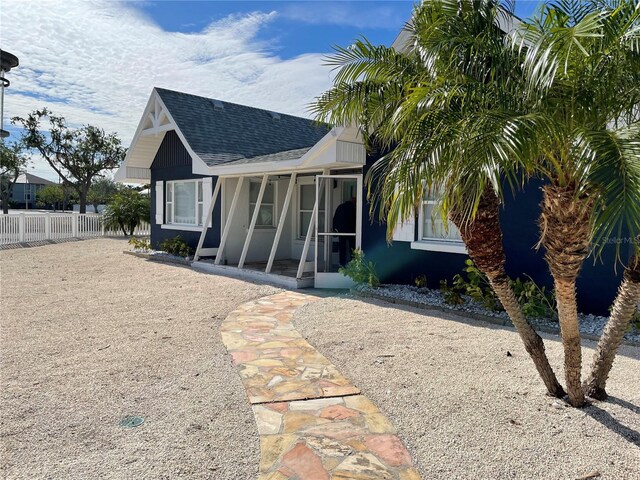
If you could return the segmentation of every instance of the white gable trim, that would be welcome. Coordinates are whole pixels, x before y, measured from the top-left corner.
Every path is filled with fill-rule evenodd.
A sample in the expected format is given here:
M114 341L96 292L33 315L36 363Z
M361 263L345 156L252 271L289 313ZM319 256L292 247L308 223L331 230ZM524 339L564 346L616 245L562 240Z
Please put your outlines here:
M123 183L148 183L150 176L150 167L167 131L174 130L187 150L192 160L192 173L199 173L209 168L192 149L158 93L154 88L146 105L124 161L114 176L115 181Z

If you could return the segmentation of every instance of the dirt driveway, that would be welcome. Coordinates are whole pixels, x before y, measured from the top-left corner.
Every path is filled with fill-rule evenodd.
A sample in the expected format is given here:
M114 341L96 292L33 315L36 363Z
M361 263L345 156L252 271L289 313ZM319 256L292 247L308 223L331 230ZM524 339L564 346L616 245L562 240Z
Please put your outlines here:
M124 240L98 239L40 247L0 251L0 377L0 477L13 479L180 478L251 479L257 475L259 450L257 430L238 376L221 342L217 327L226 314L242 302L276 292L275 288L195 272L187 268L156 263L122 254L128 246ZM144 417L146 423L136 428L119 427L120 420L129 414Z

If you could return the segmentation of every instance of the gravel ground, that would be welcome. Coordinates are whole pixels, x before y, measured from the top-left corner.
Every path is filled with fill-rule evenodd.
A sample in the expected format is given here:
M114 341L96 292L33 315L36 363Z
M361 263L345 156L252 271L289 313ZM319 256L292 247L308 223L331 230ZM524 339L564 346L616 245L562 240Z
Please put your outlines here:
M612 399L579 410L544 395L544 388L516 333L511 329L463 319L452 321L454 314L420 311L371 300L331 298L302 307L294 318L295 327L387 414L410 450L423 479L578 479L599 473L598 479L640 480L640 347L623 346L614 366L608 387ZM550 360L561 377L562 350L557 336L544 335ZM595 344L585 340L583 351L585 362L589 364Z
M113 478L124 479L203 478L248 480L257 476L260 439L240 379L221 342L218 327L228 312L247 300L275 293L277 289L223 277L202 274L183 267L148 261L121 253L129 247L124 240L100 239L39 247L0 251L1 324L0 341L0 477L12 479L86 479ZM126 415L140 415L146 420L142 426L130 430L117 425Z
M446 303L442 294L439 290L429 289L419 289L413 286L388 284L377 288L365 286L359 288L365 293L371 293L392 299L399 299L421 305L439 307L457 311L463 314L467 312L509 320L507 313L503 311L489 311L482 305L474 301L470 297L464 296L465 303L461 305L451 305ZM591 314L579 314L579 328L582 333L600 336L608 321L608 317L598 316ZM548 329L559 330L558 322L550 319L540 318L530 318L530 323L535 327L544 327ZM640 331L633 326L630 330L625 333L625 339L640 344Z

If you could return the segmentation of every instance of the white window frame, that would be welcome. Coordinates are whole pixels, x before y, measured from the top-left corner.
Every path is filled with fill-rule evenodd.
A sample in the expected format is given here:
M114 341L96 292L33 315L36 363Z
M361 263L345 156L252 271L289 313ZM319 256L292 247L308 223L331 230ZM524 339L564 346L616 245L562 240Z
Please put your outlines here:
M203 226L204 196L203 179L190 179L188 180L178 180L166 181L164 186L165 222L161 228L173 229L194 230L201 230ZM175 223L175 184L187 184L189 183L195 183L195 202L194 206L195 210L196 223ZM171 212L171 223L167 222L169 209ZM171 188L171 199L170 201L168 192Z
M294 241L301 243L305 243L306 235L300 235L301 221L301 213L313 213L313 206L311 210L305 209L306 210L301 209L301 204L302 196L301 194L302 186L314 186L313 191L313 201L315 205L315 175L313 176L303 177L299 177L296 186L296 203L294 223ZM321 204L319 210L318 215L323 214L324 216L324 204ZM312 244L315 240L314 236L311 239Z
M451 239L449 238L441 238L425 237L424 228L427 206L437 205L438 199L432 196L423 200L420 207L418 217L418 240L411 243L411 249L450 253L454 253L467 254L466 246L460 237ZM457 231L457 227L449 220L449 224L448 228Z
M259 207L272 206L272 225L260 225L256 222L254 229L263 231L268 230L274 230L278 224L276 204L277 206L278 182L275 180L268 180L267 184L265 187L265 193L270 184L273 188L273 203L265 202L264 195ZM250 179L249 184L249 219L251 219L256 203L251 201L251 184L256 184L259 188L263 180Z

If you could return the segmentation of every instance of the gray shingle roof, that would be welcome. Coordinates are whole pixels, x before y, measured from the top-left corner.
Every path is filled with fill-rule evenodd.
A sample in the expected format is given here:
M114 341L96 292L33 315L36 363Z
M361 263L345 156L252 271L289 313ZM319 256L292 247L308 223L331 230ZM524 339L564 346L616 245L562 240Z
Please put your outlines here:
M47 185L55 185L56 183L52 181L39 177L30 173L21 173L17 178L16 183L21 184L26 184Z
M202 160L210 166L232 163L253 163L263 161L278 161L299 158L329 131L329 127L307 119L227 102L215 101L218 105L222 104L223 108L215 107L212 99L164 89L155 88L191 148Z

